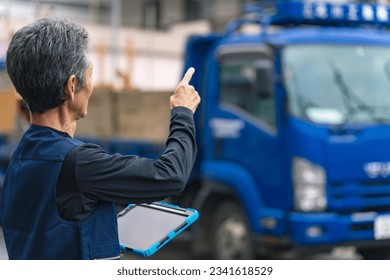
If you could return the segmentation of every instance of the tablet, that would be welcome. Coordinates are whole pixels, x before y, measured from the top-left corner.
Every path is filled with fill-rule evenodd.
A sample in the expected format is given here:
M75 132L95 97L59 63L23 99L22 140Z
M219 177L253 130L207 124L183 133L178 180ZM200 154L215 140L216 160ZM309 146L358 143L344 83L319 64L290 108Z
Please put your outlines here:
M138 255L145 257L151 256L176 236L192 224L198 219L198 212L194 209L181 207L163 202L155 202L157 203L134 204L130 204L118 214L118 233L122 251L128 252L132 252Z

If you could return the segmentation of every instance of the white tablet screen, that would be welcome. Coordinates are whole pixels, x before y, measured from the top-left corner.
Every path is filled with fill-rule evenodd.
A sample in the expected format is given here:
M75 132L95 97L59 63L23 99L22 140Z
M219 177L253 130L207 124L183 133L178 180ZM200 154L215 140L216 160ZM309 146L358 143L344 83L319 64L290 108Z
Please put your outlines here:
M158 206L156 207L149 207L149 205L135 205L128 212L123 215L118 217L118 230L120 243L130 249L146 250L158 242L162 241L168 234L184 225L188 215L185 210L174 210L171 212L164 210L165 207Z

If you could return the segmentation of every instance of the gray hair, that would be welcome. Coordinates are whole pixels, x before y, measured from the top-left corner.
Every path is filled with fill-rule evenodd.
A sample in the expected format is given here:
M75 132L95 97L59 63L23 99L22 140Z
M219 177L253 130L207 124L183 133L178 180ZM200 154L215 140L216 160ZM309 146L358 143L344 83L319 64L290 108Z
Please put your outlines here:
M7 71L17 91L28 104L32 113L42 113L63 104L64 100L64 91L68 78L72 75L76 76L78 84L76 92L80 91L84 83L86 71L89 65L87 53L88 45L88 32L82 27L65 19L56 17L46 17L38 20L18 30L13 36L8 49L6 59Z

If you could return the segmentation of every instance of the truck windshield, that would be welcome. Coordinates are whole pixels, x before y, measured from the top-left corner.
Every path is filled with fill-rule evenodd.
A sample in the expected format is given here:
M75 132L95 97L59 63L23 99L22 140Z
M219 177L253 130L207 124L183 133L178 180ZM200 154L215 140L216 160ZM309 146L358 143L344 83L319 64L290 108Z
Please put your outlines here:
M390 47L331 45L295 45L285 47L282 54L283 78L288 95L290 113L294 116L309 120L315 123L337 125L351 123L367 124L378 123L390 123Z

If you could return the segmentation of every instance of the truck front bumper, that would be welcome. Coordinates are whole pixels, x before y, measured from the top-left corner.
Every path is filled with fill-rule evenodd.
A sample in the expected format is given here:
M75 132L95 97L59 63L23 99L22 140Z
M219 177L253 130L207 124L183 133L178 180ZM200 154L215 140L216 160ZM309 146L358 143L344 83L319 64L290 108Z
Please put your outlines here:
M369 212L356 213L348 215L343 215L335 213L299 213L295 212L289 214L287 224L289 230L292 243L296 245L316 245L352 243L360 242L365 243L368 241L386 241L390 240L390 212L381 213Z

